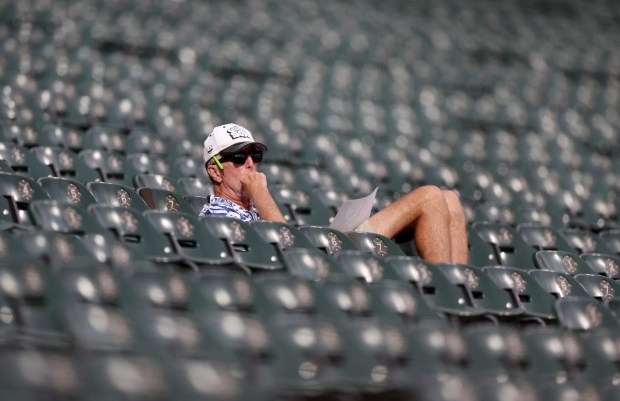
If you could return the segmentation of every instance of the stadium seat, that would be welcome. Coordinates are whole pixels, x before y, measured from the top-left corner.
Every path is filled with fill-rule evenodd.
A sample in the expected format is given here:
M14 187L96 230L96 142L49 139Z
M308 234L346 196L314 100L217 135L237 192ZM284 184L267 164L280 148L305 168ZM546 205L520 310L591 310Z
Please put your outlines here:
M177 185L172 178L161 174L151 173L138 173L134 175L133 183L136 188L141 188L146 187L156 189L161 189L172 192L176 192L176 187Z
M604 248L601 252L615 255L620 257L620 230L609 230L598 233L598 239L597 243Z
M115 238L123 242L129 247L142 254L148 259L158 262L179 262L183 257L178 253L168 235L156 230L142 214L135 209L119 206L115 207L101 204L91 205L88 211L96 217L99 224L114 234Z
M84 133L81 145L81 149L92 149L122 153L125 153L126 146L125 141L125 136L117 129L101 126L93 126Z
M380 234L360 232L351 232L347 234L351 239L358 249L367 251L381 257L392 256L405 256L405 254L401 248L392 240Z
M299 227L301 231L310 241L316 247L331 255L343 251L356 251L358 248L348 235L342 232L325 226L302 226Z
M455 286L465 289L474 307L498 318L519 318L524 312L519 303L508 293L503 290L480 268L470 265L441 263L433 266L436 273L445 275Z
M611 254L591 253L584 253L579 256L589 267L594 273L608 276L613 279L620 279L620 258Z
M596 235L588 230L573 228L561 228L560 233L574 250L572 251L579 254L584 253L598 252L603 251L600 247L596 239Z
M419 375L434 373L446 374L450 372L455 372L462 371L470 362L469 350L464 340L462 332L458 328L447 326L439 322L435 322L412 327L406 330L408 344L410 349L411 360L409 363L413 372L419 372Z
M176 212L180 212L193 215L195 214L193 209L180 194L170 191L154 188L139 188L137 192L140 196L143 199L150 209L162 211Z
M54 176L61 177L71 178L83 183L101 180L100 174L88 165L74 152L70 150L57 147L49 147L39 146L32 149L32 151L41 162L50 168Z
M86 380L80 369L76 356L58 349L52 349L43 347L37 348L27 348L11 347L2 353L0 362L5 366L12 366L3 375L2 383L5 394L29 401L34 401L37 397L36 393L44 393L53 398L80 398L84 392L88 392L84 390ZM65 376L76 380L64 380ZM34 375L35 370L42 373Z
M231 251L236 261L246 266L251 269L264 270L279 270L283 267L276 249L263 239L260 234L256 232L255 226L243 221L230 217L209 215L199 217L200 224L208 230L216 238L226 244Z
M484 310L475 305L471 299L468 290L464 287L453 283L446 275L441 272L440 267L426 262L418 258L408 257L389 257L386 261L389 269L393 270L397 274L404 280L412 283L432 309L445 314L465 318L482 316Z
M288 222L295 225L328 225L335 214L315 196L310 190L299 187L281 186L275 186L270 189L276 203Z
M57 232L33 230L34 231L24 231L15 236L15 239L23 243L23 248L26 253L46 261L51 267L60 268L72 263L81 263L85 266L98 265L100 264L86 242L77 235L67 234Z
M280 252L290 248L302 248L317 249L300 230L300 229L290 224L260 220L251 222L252 227L260 234L263 239L280 251Z
M106 182L92 182L87 184L87 187L100 205L105 205L119 207L131 208L141 212L149 210L148 206L140 195L131 187L116 183Z
M499 326L486 324L463 327L462 334L470 359L470 363L467 367L467 371L471 373L494 375L503 374L520 377L525 373L529 363L531 363L527 347L522 338L519 329L506 325Z
M576 274L574 277L589 294L592 297L602 302L604 301L608 301L615 298L620 298L620 284L613 279L596 274Z
M500 265L520 268L527 270L533 268L532 255L534 252L534 248L527 244L512 226L498 224L479 222L474 222L470 227L470 232L468 233L469 245L469 255L470 263L475 266L482 267L489 265Z
M123 155L117 152L94 149L83 149L78 155L91 169L97 172L101 180L105 182L115 183L133 187L133 176L130 174L125 172L125 159Z
M56 177L47 177L38 179L38 182L51 199L61 202L70 203L85 209L90 205L97 202L85 185L80 182L73 179Z
M282 260L288 272L293 276L312 281L320 281L332 276L338 276L345 275L342 268L333 259L329 257L323 252L315 248L290 248L284 250L281 254Z
M71 337L72 341L78 349L89 351L101 351L117 353L123 351L135 351L140 343L134 333L133 322L126 317L120 309L94 304L83 304L74 303L65 305L62 309L64 322Z
M534 260L537 267L540 269L550 270L571 275L582 274L592 274L593 272L585 262L576 254L571 252L559 251L542 250L536 252L534 256Z
M32 201L49 199L49 197L42 187L35 181L32 178L18 174L0 173L0 195L8 201L6 207L3 211L5 222L9 222L5 215L8 213L14 223L24 225L32 225L31 219L27 212L29 205Z
M53 200L38 200L31 203L29 209L34 225L44 231L82 236L86 234L109 234L104 228L99 225L93 216L88 213L86 209L71 203L61 202Z
M0 142L0 159L4 160L9 167L16 173L24 174L35 180L42 177L46 177L54 175L51 169L37 158L31 151L23 147L6 142Z
M184 193L187 196L198 196L205 197L213 194L213 187L209 180L207 179L195 177L182 177L177 180L178 185L176 186L180 192Z
M525 223L517 225L517 231L527 243L537 250L557 250L571 252L574 250L564 239L562 235L554 228L537 224Z
M253 278L252 281L256 296L256 311L261 314L263 319L269 319L279 314L299 315L300 314L316 316L319 312L317 307L317 303L314 285L310 282L288 274L276 274L274 275L258 275Z
M382 258L366 252L357 250L359 251L343 251L333 256L334 259L346 274L353 278L368 283L373 283L385 279L397 279L400 277L388 268L383 262Z
M528 317L534 320L542 319L542 323L555 320L555 313L554 308L555 298L543 289L536 280L527 273L521 269L501 266L488 266L483 268L485 272L495 283L499 287L510 294L515 301L524 311L525 315L522 319L526 320Z
M192 208L193 214L198 215L199 215L202 210L204 206L209 200L207 196L189 195L187 195L183 197L185 200L190 206Z
M43 261L28 255L4 257L0 273L3 284L2 292L9 302L5 311L6 319L14 319L15 325L21 335L41 344L48 342L50 346L58 346L67 345L69 339L66 332L62 326L60 312L53 298L52 283L49 277L49 271Z
M227 265L233 263L233 255L230 249L223 240L205 227L204 222L194 215L180 212L152 211L146 211L144 215L145 220L150 222L150 227L163 238L168 238L173 248L173 253L180 256L183 260L201 265Z
M604 305L591 298L577 297L565 297L556 301L556 311L558 316L558 320L561 326L572 331L581 331L596 330L602 328L615 330L620 329L620 322L618 322Z
M540 285L546 292L552 295L556 298L563 298L569 296L591 298L587 291L570 275L562 272L547 270L531 270L529 273Z

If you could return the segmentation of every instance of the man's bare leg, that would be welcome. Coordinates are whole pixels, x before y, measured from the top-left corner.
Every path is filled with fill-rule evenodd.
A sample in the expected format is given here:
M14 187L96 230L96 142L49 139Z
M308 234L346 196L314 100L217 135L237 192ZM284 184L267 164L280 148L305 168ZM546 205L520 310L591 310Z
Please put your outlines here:
M372 216L369 221L375 229L377 233L393 239L399 233L415 230L415 245L421 257L433 263L448 262L453 262L450 225L450 210L442 190L434 186L423 186L402 197L384 209ZM455 250L460 251L460 245ZM456 231L458 227L454 226Z
M463 208L459 199L455 192L447 190L443 190L442 192L448 208L450 216L449 228L450 232L452 260L454 263L467 264L468 262L468 243L466 227L467 222Z

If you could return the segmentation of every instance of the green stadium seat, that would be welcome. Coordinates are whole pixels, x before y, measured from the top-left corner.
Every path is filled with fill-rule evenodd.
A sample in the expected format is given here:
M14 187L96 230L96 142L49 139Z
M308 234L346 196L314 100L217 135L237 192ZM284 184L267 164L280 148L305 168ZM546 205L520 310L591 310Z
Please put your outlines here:
M231 249L227 246L226 242L205 227L204 222L194 215L178 212L154 211L146 211L144 215L145 220L149 222L152 229L163 238L168 238L172 245L174 254L179 255L183 260L200 265L210 266L223 265L230 265L234 263L234 255Z
M87 187L97 201L98 204L119 207L131 208L141 212L149 210L148 206L139 194L131 187L117 183L105 182L89 182Z
M93 196L85 185L78 181L73 179L57 177L47 177L38 179L38 182L51 199L61 202L70 203L85 209L92 204L97 203L97 200Z
M0 142L0 159L4 160L7 165L16 173L24 174L35 180L42 177L46 177L54 175L51 169L37 158L30 150L24 147L7 142Z
M193 209L180 194L162 189L152 188L139 188L137 192L143 199L150 209L155 210L173 212L180 212L194 215L195 213Z
M174 244L168 235L156 230L142 214L133 208L108 206L101 204L91 205L88 211L96 217L99 224L114 234L115 238L123 242L129 247L142 254L148 259L158 262L177 262L181 261L182 257L177 251Z
M532 320L542 319L543 324L548 321L554 321L556 317L554 309L555 298L541 287L537 281L526 272L520 269L501 266L488 266L483 269L488 276L494 281L497 286L508 292L515 301L524 311L525 315L522 319L532 318Z
M123 155L117 152L97 149L83 149L78 155L91 169L97 172L102 181L124 185L133 187L133 175L125 171L125 159Z
M396 242L380 234L364 232L351 232L347 234L351 239L358 249L369 252L379 257L394 256L405 256L404 252Z
M7 200L8 203L3 211L4 219L8 223L7 213L9 214L14 223L27 226L32 224L31 219L27 212L30 203L37 200L45 200L50 198L40 185L30 177L18 174L0 173L0 195Z
M32 151L41 162L50 168L54 176L61 177L71 178L83 183L94 181L101 180L100 174L90 166L74 152L70 150L57 147L49 147L39 146L32 149Z
M594 273L604 275L614 279L620 279L620 258L611 254L593 253L584 253L579 256L589 267Z
M86 209L70 203L66 203L53 200L38 200L31 203L29 209L34 225L44 231L82 236L86 234L109 234L96 220L93 216L88 213Z
M571 275L582 274L592 274L593 272L583 260L579 258L579 255L571 252L559 251L544 250L535 252L534 259L536 265L539 269L550 270Z
M302 226L299 227L301 231L310 241L314 246L322 250L328 254L332 255L342 251L356 251L358 248L348 235L342 232L325 226Z
M620 299L620 284L616 281L608 277L606 277L596 274L576 274L574 277L588 293L593 298L603 302L616 298Z
M255 226L243 221L229 217L208 215L198 218L201 225L207 229L214 237L227 244L237 262L254 270L279 270L283 268L282 263L276 249L255 231Z
M590 331L604 328L609 329L616 330L620 329L620 324L603 304L591 298L579 297L564 297L556 301L556 310L558 317L559 324L566 329L573 331Z

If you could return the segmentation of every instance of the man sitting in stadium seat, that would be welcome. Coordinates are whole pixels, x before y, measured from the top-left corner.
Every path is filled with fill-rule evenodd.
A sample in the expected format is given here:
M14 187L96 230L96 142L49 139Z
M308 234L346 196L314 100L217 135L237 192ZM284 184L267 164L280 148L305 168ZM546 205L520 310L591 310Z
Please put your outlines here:
M267 150L266 146L255 141L248 130L236 124L228 124L215 127L204 142L204 155L205 167L213 184L214 194L204 206L200 214L205 215L209 214L233 217L246 221L263 219L271 221L286 222L276 203L268 190L266 176L257 171L258 163L262 161L263 152ZM358 227L357 231L369 231L391 238L404 233L413 232L415 245L421 257L433 263L443 262L468 263L468 252L465 216L459 198L454 192L440 189L434 186L422 186L395 201L387 207L373 215L364 223Z

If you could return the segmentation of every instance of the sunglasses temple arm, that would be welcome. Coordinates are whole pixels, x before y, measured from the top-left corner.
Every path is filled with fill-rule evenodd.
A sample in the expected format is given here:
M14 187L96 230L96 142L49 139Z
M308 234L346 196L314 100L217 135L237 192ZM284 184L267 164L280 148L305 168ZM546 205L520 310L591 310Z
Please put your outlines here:
M224 168L218 159L217 156L214 156L213 158L217 166L222 170L224 169Z

